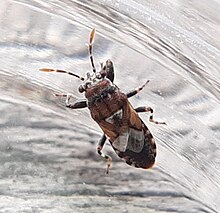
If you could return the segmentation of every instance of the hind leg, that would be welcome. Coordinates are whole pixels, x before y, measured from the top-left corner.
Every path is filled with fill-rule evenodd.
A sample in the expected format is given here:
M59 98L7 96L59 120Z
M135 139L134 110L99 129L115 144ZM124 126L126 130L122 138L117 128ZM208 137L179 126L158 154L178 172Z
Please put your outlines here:
M153 109L150 107L144 107L143 106L135 108L135 111L139 113L140 112L150 112L151 114L150 113L149 121L154 123L157 124L162 124L166 125L166 123L164 122L159 122L154 120L153 117Z
M102 150L107 138L105 137L107 136L103 135L98 144L97 151L100 156L106 160L107 164L106 174L110 173L109 172L110 166L111 168L112 159L111 157L103 153L102 154Z

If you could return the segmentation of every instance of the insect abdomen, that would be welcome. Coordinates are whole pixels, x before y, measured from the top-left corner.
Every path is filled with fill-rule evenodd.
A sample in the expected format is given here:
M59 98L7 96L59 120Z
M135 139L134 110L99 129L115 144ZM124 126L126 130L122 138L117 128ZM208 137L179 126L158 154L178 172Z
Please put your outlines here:
M125 160L127 164L140 168L146 169L151 167L154 165L156 156L156 145L153 136L149 131L148 128L146 132L146 129L143 134L143 138L140 142L140 139L139 141L134 138L129 138L127 146L125 150L121 151L116 148L115 150L119 157ZM112 143L113 147L114 149L114 145ZM136 143L137 145L134 144Z

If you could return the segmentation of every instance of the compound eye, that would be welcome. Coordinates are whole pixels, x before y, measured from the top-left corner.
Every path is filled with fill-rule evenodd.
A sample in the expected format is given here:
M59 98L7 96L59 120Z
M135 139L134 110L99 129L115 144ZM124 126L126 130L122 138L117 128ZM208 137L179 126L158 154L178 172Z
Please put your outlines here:
M81 93L85 92L85 86L84 85L80 85L78 91L79 89L80 94Z
M96 76L97 79L101 79L102 77L101 73L97 73Z

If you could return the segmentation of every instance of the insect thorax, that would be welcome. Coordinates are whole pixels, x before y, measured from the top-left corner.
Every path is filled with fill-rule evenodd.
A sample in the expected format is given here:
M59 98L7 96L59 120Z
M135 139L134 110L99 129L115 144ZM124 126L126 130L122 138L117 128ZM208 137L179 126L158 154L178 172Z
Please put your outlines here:
M127 99L126 95L125 94L120 92L117 86L104 80L92 88L90 88L88 92L87 90L86 96L88 101L88 107L90 110L91 115L93 119L97 122L98 122L112 116L115 113L121 109Z
M116 91L117 93L118 88L114 85L108 85L108 86L101 90L97 91L96 87L95 89L94 87L94 92L88 99L88 103L89 107L93 107L91 106L96 105L104 101L105 102L109 100Z

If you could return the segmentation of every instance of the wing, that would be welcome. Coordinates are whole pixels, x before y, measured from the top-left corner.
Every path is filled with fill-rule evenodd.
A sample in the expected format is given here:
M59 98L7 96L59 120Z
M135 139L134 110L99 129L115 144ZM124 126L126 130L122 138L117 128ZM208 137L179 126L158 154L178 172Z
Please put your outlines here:
M154 162L155 162L156 152L156 145L154 139L152 135L144 123L142 121L142 126L144 127L140 130L135 129L130 127L127 131L119 135L119 136L115 141L111 143L114 149L120 158L121 158L126 161L127 164L140 168L142 168L146 169L153 166Z
M119 157L125 160L127 164L132 165L136 167L143 168L148 168L154 165L156 154L156 145L153 137L149 130L128 101L126 101L121 108L110 116L98 122L99 125L109 140L112 146Z
M128 131L125 132L119 135L119 136L112 144L113 147L121 152L125 152L127 149L132 151L136 153L138 153L143 149L144 143L144 134L143 130L136 130L132 128L129 128Z

